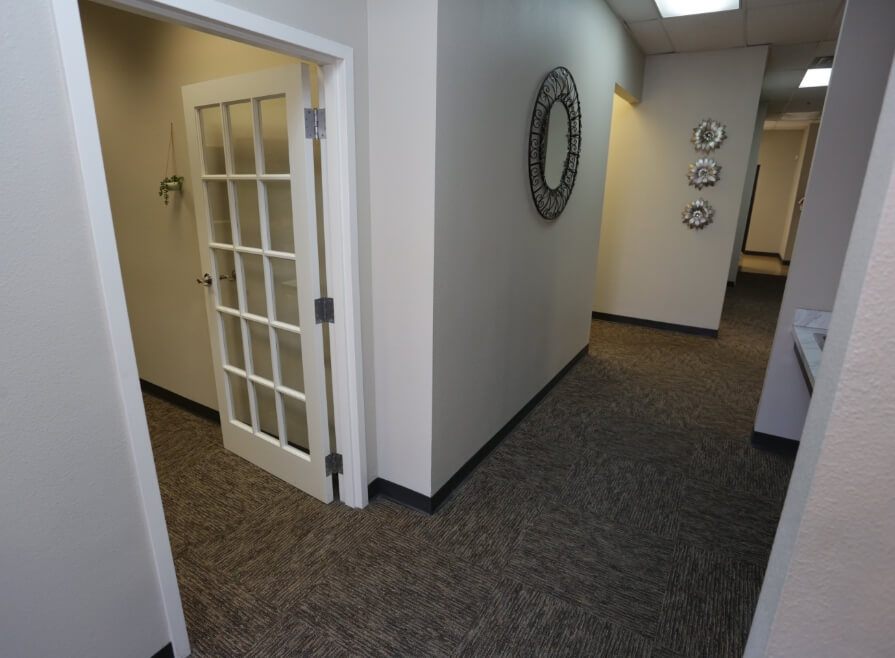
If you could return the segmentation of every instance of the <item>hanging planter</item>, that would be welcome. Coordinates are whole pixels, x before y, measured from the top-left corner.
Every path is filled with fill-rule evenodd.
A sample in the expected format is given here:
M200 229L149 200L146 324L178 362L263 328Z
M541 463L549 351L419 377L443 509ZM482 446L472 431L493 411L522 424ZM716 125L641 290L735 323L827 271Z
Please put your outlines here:
M162 197L166 206L169 204L169 194L172 192L181 192L184 178L175 174L168 175L169 167L173 166L176 172L176 159L174 149L174 144L173 121L170 125L170 133L168 149L166 159L165 175L159 184L159 196Z
M184 178L175 174L174 175L163 178L159 185L159 196L163 197L165 205L168 205L169 201L169 193L181 191Z

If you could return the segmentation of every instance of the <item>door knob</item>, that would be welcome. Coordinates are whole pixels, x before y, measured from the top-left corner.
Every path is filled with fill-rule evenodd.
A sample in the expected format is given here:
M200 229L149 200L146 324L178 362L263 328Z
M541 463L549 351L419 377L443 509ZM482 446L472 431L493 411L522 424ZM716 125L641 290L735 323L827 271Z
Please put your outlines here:
M213 279L209 273L205 273L202 278L197 278L196 281L199 284L206 287L210 287L213 283Z

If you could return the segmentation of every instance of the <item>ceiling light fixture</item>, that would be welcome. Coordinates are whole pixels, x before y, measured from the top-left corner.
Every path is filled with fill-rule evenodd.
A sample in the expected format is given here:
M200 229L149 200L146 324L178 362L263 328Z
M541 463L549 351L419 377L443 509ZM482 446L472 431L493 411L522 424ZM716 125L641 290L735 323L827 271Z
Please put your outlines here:
M809 68L806 71L799 85L800 88L821 87L828 86L831 74L832 68Z
M740 0L655 0L659 12L663 18L668 18L698 14L735 10L740 8Z

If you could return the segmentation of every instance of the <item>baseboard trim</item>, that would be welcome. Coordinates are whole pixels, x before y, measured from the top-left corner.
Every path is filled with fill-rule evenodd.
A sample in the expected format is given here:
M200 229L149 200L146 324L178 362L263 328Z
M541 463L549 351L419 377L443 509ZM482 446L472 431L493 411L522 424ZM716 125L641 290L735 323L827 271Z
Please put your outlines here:
M709 337L717 338L719 333L717 329L711 329L707 328L676 324L618 315L594 311L592 311L592 318L605 321L646 327L656 329Z
M584 347L541 389L481 448L431 497L422 494L382 478L377 478L368 485L368 496L372 499L378 494L404 505L431 515L447 500L450 495L463 481L502 441L524 417L528 415L531 411L588 351L588 345Z
M800 442L796 440L786 438L757 431L753 431L751 439L753 446L782 454L795 456L799 448Z
M432 504L432 498L408 488L398 484L382 478L377 478L368 484L368 497L371 499L379 495L390 499L403 505L425 513L430 515L434 510Z
M188 411L207 418L216 422L220 423L220 415L218 411L182 396L162 387L140 378L141 388L144 392L155 396L182 408Z
M151 658L174 658L173 644L170 642L154 654Z
M742 253L748 255L762 256L773 257L777 258L783 265L790 265L790 260L782 258L782 255L776 252L765 252L757 251L743 250Z

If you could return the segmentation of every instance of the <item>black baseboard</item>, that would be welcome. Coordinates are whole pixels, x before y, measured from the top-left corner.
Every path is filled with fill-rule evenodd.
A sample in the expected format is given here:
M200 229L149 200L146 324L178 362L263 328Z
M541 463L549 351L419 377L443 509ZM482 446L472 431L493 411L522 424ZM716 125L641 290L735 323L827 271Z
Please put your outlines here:
M728 281L727 284L728 287L735 287L736 285L736 281Z
M475 468L478 464L486 458L514 428L549 392L588 351L588 346L585 346L541 389L481 448L431 497L425 495L379 477L368 485L368 494L370 498L381 495L428 514L434 513L437 509Z
M718 330L693 326L676 324L618 315L592 311L592 318L606 321L640 326L657 329L710 337L714 338L718 338Z
M743 250L742 253L747 255L764 256L777 258L782 264L786 265L790 265L790 260L782 258L782 255L776 252L765 252L757 251Z
M434 510L432 503L432 498L403 486L382 478L377 478L368 484L368 497L371 499L379 495L383 496L408 507L421 511L427 514L431 514Z
M173 646L170 642L154 654L151 658L174 658Z
M753 430L751 439L754 446L767 450L788 455L795 456L799 448L799 441L764 433Z
M207 418L216 422L220 422L220 416L219 412L211 408L189 399L162 387L142 379L140 379L141 388L144 392L164 400L193 413Z

